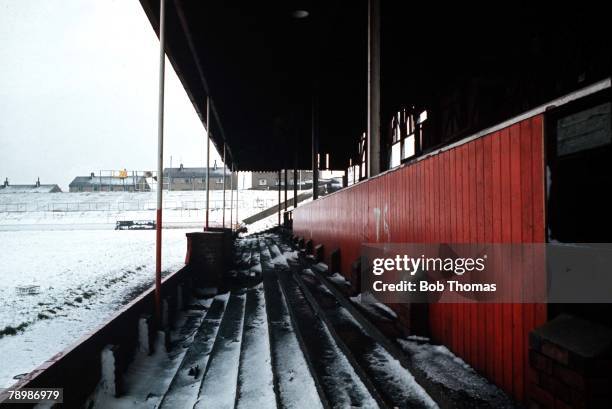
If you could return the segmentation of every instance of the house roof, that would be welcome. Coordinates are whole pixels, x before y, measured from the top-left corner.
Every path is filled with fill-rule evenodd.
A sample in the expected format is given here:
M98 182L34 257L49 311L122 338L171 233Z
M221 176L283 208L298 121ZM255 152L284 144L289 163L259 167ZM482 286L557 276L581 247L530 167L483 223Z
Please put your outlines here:
M42 184L38 186L36 185L10 185L6 186L0 185L0 193L8 194L11 193L48 193L54 191L61 191L60 187L56 184Z
M206 167L184 167L182 168L164 168L164 177L180 178L184 178L195 177L195 178L206 177ZM223 177L223 167L210 167L209 177ZM226 168L226 177L230 175L230 170Z
M107 176L92 176L77 176L72 181L69 186L82 186L97 185L95 186L104 185L116 185L120 186L147 183L146 178L142 176L130 176L123 178Z

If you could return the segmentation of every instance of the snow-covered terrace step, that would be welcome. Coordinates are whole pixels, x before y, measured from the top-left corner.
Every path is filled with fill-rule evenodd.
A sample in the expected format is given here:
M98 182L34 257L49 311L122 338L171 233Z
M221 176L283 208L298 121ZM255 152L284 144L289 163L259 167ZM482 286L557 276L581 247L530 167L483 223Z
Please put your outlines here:
M226 409L233 409L235 404L237 387L238 370L242 340L242 333L245 307L246 293L232 291L216 337L200 389L199 395L196 403L192 408L197 409L205 408Z
M160 408L192 408L197 399L199 388L206 370L209 357L211 351L218 332L219 326L223 317L229 297L229 292L215 297L206 315L173 378L161 402Z
M299 277L304 289L309 295L316 309L320 312L320 316L324 317L330 331L346 347L358 366L363 370L380 395L389 407L408 408L436 408L437 405L422 387L418 384L413 375L362 327L345 308L338 303L332 293L328 291L313 273ZM298 270L304 266L297 266Z
M367 388L362 379L369 384L368 380L365 376L361 378L336 343L322 321L316 315L289 271L280 265L276 265L275 269L278 275L281 288L287 302L297 332L307 359L331 407L338 408L356 407L365 408L376 408L385 406L382 400L376 393L373 387Z
M371 310L388 309L384 304L365 304L356 306L352 299L345 298L331 277L321 273L316 274L311 262L301 258L299 270L303 271L298 277L301 283L314 298L322 310L320 315L326 318L336 335L349 340L360 339L353 334L351 327L358 327L371 338L378 342L380 347L390 353L389 357L409 370L417 381L437 403L441 408L466 409L474 409L513 408L517 405L502 391L463 362L443 346L409 340L399 339L395 341L384 336L362 313L363 309ZM383 312L388 319L396 317L393 312L377 311L376 316ZM366 345L361 340L356 346ZM311 268L304 269L305 265Z
M249 240L238 240L234 248L234 260L235 264L238 269L242 269L247 268L250 262L251 252L251 245Z
M240 361L238 377L238 387L236 399L236 409L265 408L273 408L277 406L271 362L268 321L267 317L263 283L258 286L251 288L247 291L243 332L242 347L240 354Z
M263 281L269 330L271 355L275 389L277 393L277 399L280 406L287 409L296 409L306 407L315 409L324 407L315 382L310 372L292 325L286 302L280 289L279 284L271 262L270 253L264 240L260 239L261 258L263 273Z

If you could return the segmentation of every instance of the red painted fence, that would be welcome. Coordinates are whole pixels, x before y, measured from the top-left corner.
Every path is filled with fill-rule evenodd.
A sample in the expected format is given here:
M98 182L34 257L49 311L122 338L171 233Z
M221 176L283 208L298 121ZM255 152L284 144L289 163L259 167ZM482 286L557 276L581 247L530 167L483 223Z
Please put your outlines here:
M539 115L396 169L298 208L293 213L294 234L324 245L327 259L332 249L341 248L342 273L350 275L350 265L359 256L361 243L392 242L444 242L455 243L470 242L493 243L543 242L545 238L545 190L543 117ZM546 306L539 304L433 304L429 310L429 327L434 341L447 345L451 350L518 400L525 401L527 381L530 377L528 361L528 332L546 321ZM380 211L378 227L376 221Z

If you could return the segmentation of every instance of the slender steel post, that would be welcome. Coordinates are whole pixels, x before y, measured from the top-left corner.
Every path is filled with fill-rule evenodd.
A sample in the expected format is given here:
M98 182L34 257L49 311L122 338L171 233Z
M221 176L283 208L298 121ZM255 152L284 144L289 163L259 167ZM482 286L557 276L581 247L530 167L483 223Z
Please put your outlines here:
M287 169L285 169L284 172L284 199L285 203L284 206L284 210L287 211L288 209L288 180Z
M239 179L239 172L238 171L236 176L237 176L236 195L236 224L239 228L239 184L240 186ZM243 179L243 187L244 185L244 177Z
M209 216L210 180L210 176L209 172L210 168L210 137L211 133L210 112L210 107L211 101L210 97L207 97L206 112L207 140L206 177L206 211L205 226L205 230L209 230Z
M367 141L368 157L367 177L372 177L380 173L381 169L380 152L380 144L381 140L380 135L380 37L381 33L380 0L368 0L368 79L368 124Z
M280 227L281 223L281 172L283 171L279 170L278 173L278 224Z
M232 169L230 175L230 228L233 229L233 223L232 225L233 219L233 181L234 171L234 167L232 164Z
M222 204L223 208L222 217L222 225L224 229L225 227L225 218L226 196L226 146L224 142L223 149L223 197Z
M298 180L298 172L297 167L294 167L293 174L293 186L294 194L293 207L297 209L298 203L298 183L297 178Z
M312 163L313 181L312 179L313 187L312 185L313 193L313 200L316 200L318 197L318 180L319 172L318 149L318 109L317 105L316 94L312 98L312 116L311 120L312 122L311 126L312 148Z
M159 60L159 88L158 117L158 147L157 168L158 186L157 190L156 229L156 259L155 282L155 316L157 325L161 326L161 273L162 267L161 262L162 250L161 252L162 240L162 214L163 204L162 200L163 180L163 148L164 126L164 91L165 67L165 0L160 0L160 13L159 36L160 43Z

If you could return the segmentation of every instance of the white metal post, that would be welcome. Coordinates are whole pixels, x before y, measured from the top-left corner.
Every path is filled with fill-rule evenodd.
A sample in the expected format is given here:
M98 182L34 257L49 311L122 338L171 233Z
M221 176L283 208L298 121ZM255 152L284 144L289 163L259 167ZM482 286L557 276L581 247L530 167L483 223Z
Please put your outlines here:
M209 179L210 159L210 135L211 131L210 114L210 107L211 101L210 97L207 97L206 117L207 135L207 140L206 177L206 211L205 230L208 230L209 226L209 187L210 183Z
M232 225L233 219L233 179L234 171L234 167L232 164L232 169L230 175L230 228L233 229L233 223Z
M222 227L225 228L225 218L226 196L226 146L224 142L223 149L223 196L222 205L223 209L222 218Z
M163 196L162 198L163 182L163 148L164 126L164 90L165 68L165 0L160 0L160 11L159 34L160 45L159 58L159 83L158 122L158 146L157 169L158 186L157 190L156 227L156 259L155 282L155 309L156 321L159 327L161 320L161 270L162 222Z

